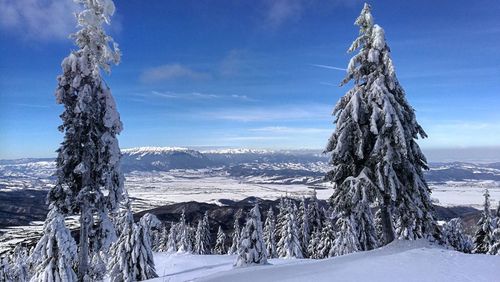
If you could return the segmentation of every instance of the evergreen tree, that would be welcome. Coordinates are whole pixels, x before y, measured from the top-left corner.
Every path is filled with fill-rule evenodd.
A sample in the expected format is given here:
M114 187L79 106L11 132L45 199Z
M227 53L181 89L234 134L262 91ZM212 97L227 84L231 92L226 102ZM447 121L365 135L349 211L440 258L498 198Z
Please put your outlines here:
M336 105L334 111L336 128L329 140L325 152L331 153L330 164L334 167L325 177L334 184L334 192L330 200L333 207L339 212L345 212L348 217L352 217L356 228L363 228L356 231L362 242L363 248L369 249L374 245L373 221L370 213L366 214L370 205L376 202L380 205L385 242L389 243L394 239L393 216L399 222L398 237L419 238L433 233L436 227L433 215L433 209L430 199L430 191L423 176L422 169L427 169L426 160L415 140L418 136L426 137L425 133L416 120L414 110L408 103L403 89L397 80L389 49L385 41L384 30L379 26L373 24L370 5L366 4L355 23L360 27L360 35L349 48L349 52L359 51L351 60L347 69L347 75L341 85L353 81L354 85Z
M331 251L335 256L339 256L359 251L359 242L357 241L357 237L351 223L351 219L345 216L343 216L338 219L337 224L339 231L337 232L335 241L333 247Z
M484 195L485 200L484 203L484 208L480 219L477 224L477 230L474 236L474 242L473 253L479 253L484 254L488 252L492 244L493 230L491 214L489 196L489 192L486 188Z
M170 252L177 252L177 246L176 237L177 239L176 231L177 229L175 224L172 224L170 230L165 248L165 250L163 251Z
M311 236L307 250L307 256L312 259L320 259L321 257L318 250L319 250L319 246L321 242L321 234L320 230L316 229L315 229L311 235Z
M17 245L14 249L12 257L12 280L16 282L22 282L30 280L29 265L29 261L28 252L26 248L21 245Z
M181 213L181 217L177 228L178 233L177 234L178 237L176 241L178 242L177 248L178 252L188 252L188 253L192 252L192 246L190 230L189 226L186 224L185 215L185 210L183 209Z
M472 249L472 241L470 237L465 234L462 220L459 218L454 218L449 221L442 226L441 238L444 244L453 248L458 251L466 253L470 253Z
M80 229L78 273L81 281L89 272L89 257L92 252L101 251L99 246L94 251L88 246L98 241L109 246L110 240L114 239L112 230L108 230L106 218L109 213L116 210L123 194L123 178L120 168L120 151L116 135L121 132L122 126L115 102L107 85L101 77L101 69L109 73L111 64L117 64L120 59L120 51L111 37L105 34L103 23L109 24L115 8L112 0L77 0L85 8L76 15L79 30L72 36L78 48L62 61L62 74L58 78L56 97L57 103L63 104L65 109L61 117L63 123L58 129L64 133L64 140L58 150L56 178L56 184L49 193L48 198L50 203L66 215L80 214ZM93 232L94 225L101 232ZM106 239L100 236L111 236Z
M301 243L302 251L305 258L307 255L307 250L309 243L311 233L309 215L307 207L305 200L305 198L302 198L302 199L299 210L299 228L300 226L299 234L299 238Z
M314 258L327 258L335 256L334 250L335 238L335 232L333 227L330 221L326 221L321 231L319 244L318 244L316 249L317 249L316 257Z
M232 243L230 248L229 249L228 253L229 255L236 254L238 250L238 248L240 241L240 233L241 233L239 221L242 215L242 211L241 209L235 214L235 218L233 226Z
M117 242L112 245L111 250L112 255L109 265L110 282L120 282L124 281L129 282L146 280L158 277L155 271L153 256L151 248L151 237L150 230L155 227L158 223L152 215L148 214L144 215L136 225L133 221L133 217L130 210L127 206L123 211L124 223L123 229Z
M308 217L310 221L310 225L311 233L315 230L319 232L321 231L322 227L322 217L320 211L319 205L316 194L316 189L314 189L313 192L312 196L310 199L308 207Z
M226 246L226 235L223 231L220 225L219 226L217 234L216 244L214 249L214 253L220 255L225 254L227 253Z
M267 215L264 226L264 240L266 248L266 254L267 252L269 258L275 258L279 255L277 255L276 242L276 221L272 207L270 207L267 213Z
M280 237L277 248L278 256L286 258L303 258L302 249L299 238L299 229L297 225L296 215L297 214L293 211L297 209L293 207L296 205L290 201L285 201L284 214L284 218L283 223L279 231Z
M236 261L234 265L237 267L242 267L251 265L256 264L267 264L267 257L265 243L264 245L262 226L261 217L258 202L251 210L247 218L246 223L244 227L241 232L241 236L240 241L238 248L238 256Z
M43 235L39 240L31 256L32 265L36 265L34 274L30 281L52 282L50 281L77 281L77 276L73 268L77 257L77 249L76 244L69 231L66 227L64 221L64 217L59 213L57 208L51 206L43 228Z
M194 250L196 254L209 254L210 252L210 235L208 219L208 215L206 212L203 218L199 220L195 236L195 245Z
M167 246L169 235L168 229L165 225L161 230L161 232L153 232L153 236L152 245L153 245L152 249L153 251L162 252L166 252L167 250Z

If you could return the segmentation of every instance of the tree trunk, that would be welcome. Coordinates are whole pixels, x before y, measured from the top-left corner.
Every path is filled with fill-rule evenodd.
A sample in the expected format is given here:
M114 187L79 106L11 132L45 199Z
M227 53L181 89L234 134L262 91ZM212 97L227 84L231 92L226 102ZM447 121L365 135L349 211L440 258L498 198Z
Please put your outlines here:
M79 261L78 276L80 281L83 281L85 276L88 271L88 257L89 253L88 228L89 220L88 216L89 212L88 210L89 208L86 200L84 200L82 204L81 210L80 223L80 229L79 252Z
M391 242L395 239L394 231L392 223L392 218L390 209L391 205L391 199L390 195L384 195L383 198L383 202L381 206L381 217L384 240L384 244L387 244Z

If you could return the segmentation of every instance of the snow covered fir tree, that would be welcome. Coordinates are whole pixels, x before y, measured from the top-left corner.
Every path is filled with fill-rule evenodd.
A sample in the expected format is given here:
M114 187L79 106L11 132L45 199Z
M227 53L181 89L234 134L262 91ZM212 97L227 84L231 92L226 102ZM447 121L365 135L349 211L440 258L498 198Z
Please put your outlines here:
M492 244L493 240L493 226L492 222L491 213L490 199L489 191L486 189L484 193L484 207L480 219L477 224L477 229L474 235L474 243L472 252L475 253L484 254L488 253Z
M405 98L405 93L397 78L383 28L374 23L370 6L366 3L355 23L360 29L359 37L354 41L348 51L352 52L359 51L352 58L347 68L347 74L341 85L352 81L353 86L337 103L334 110L336 128L329 140L325 152L331 154L332 169L325 178L333 183L334 192L330 199L332 207L343 216L342 227L348 225L347 220L351 218L352 229L362 250L371 250L379 245L377 238L371 207L375 204L380 209L383 229L383 243L387 244L396 238L407 239L416 239L435 234L436 228L430 196L430 192L421 170L427 169L426 159L416 142L417 137L426 137L424 130L417 122L414 111Z
M266 247L263 238L263 234L261 216L258 203L253 207L250 211L247 217L246 222L241 232L237 254L237 259L234 265L237 267L242 267L257 264L267 264L267 258Z
M222 229L220 225L218 228L216 243L214 249L214 253L220 255L226 254L227 253L226 246L226 235Z

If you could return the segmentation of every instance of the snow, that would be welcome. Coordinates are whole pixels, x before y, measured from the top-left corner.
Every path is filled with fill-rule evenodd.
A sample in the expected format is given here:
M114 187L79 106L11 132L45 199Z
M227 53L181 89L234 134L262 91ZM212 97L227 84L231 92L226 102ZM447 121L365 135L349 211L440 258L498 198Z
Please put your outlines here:
M155 260L157 272L160 277L149 281L253 281L346 281L388 281L388 278L397 278L401 281L410 282L437 281L444 282L448 281L459 282L464 281L485 282L497 281L500 276L500 256L463 254L458 252L441 248L424 240L415 241L396 241L385 247L371 251L357 253L321 260L297 259L273 259L269 260L270 265L234 269L232 265L237 257L225 255L204 255L155 253Z

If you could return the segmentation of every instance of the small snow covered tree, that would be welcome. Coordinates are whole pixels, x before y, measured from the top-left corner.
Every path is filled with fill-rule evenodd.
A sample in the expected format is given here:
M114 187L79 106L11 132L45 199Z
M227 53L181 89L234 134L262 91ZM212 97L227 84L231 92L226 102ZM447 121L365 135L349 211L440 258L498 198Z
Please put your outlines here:
M290 201L285 201L284 216L283 223L279 231L280 239L277 246L277 250L279 257L288 258L303 258L302 249L299 238L299 229L297 225L296 212L293 211L297 209L296 208L294 203Z
M357 237L355 232L352 226L351 219L345 216L343 216L338 219L337 223L336 223L339 229L337 232L335 240L332 251L331 251L335 256L339 256L359 251L359 242L357 241Z
M238 248L240 241L241 230L240 229L240 224L239 222L243 212L241 209L235 214L235 218L233 226L232 241L231 247L229 248L228 253L229 255L236 254L238 250Z
M58 281L77 281L77 276L74 270L77 254L77 247L75 242L65 224L63 215L59 213L57 208L51 206L50 210L45 221L43 231L43 235L38 242L30 258L32 263L35 267L34 275L31 279L32 282L39 281L45 282Z
M208 218L208 214L206 212L203 218L199 220L195 236L195 241L194 252L197 254L210 254L210 234Z
M12 256L12 277L13 281L17 281L22 282L30 280L29 265L29 261L28 252L26 248L21 245L17 245L14 249Z
M423 176L422 169L427 169L426 159L415 140L418 136L426 137L425 133L416 120L414 111L407 101L403 89L397 80L389 48L385 41L384 30L373 22L370 5L366 3L355 23L360 29L360 34L350 47L349 52L359 51L351 60L347 69L347 75L342 84L343 86L352 80L354 85L336 105L334 111L336 128L329 140L325 152L331 153L330 164L334 167L325 177L334 184L334 192L330 200L333 207L353 218L356 228L364 228L356 231L362 240L363 248L368 249L375 246L371 215L368 211L371 204L378 203L380 208L385 241L389 244L394 238L393 217L399 221L398 237L419 238L433 233L436 227L433 215L433 208L430 198L430 191Z
M225 254L227 253L226 246L226 235L223 231L220 225L219 225L216 242L214 250L214 253L220 255Z
M329 220L327 220L323 225L322 231L321 231L319 244L317 246L317 251L316 258L327 258L335 256L334 250L335 238L335 231L333 226Z
M496 228L493 230L492 235L492 243L489 249L488 254L495 255L500 255L500 223L497 218Z
M176 234L177 230L176 225L172 223L166 244L164 251L169 252L177 252L177 244L176 240L177 236Z
M191 235L190 227L187 225L185 217L185 210L183 209L181 213L180 221L178 222L177 229L177 238L176 240L178 244L177 247L177 251L180 252L188 252L188 253L192 252L192 248Z
M307 250L307 256L312 259L320 259L321 257L318 250L321 242L321 231L317 229L315 229L311 235L311 236Z
M270 207L267 213L267 215L264 226L264 240L266 247L266 251L268 255L269 258L275 258L279 255L277 255L276 240L276 221L272 207Z
M261 216L258 203L257 203L248 215L245 225L241 232L240 242L238 248L238 256L234 266L238 267L242 267L257 264L267 264L267 256L265 244L263 238Z
M474 242L473 253L477 253L484 254L488 252L492 244L493 229L490 206L490 202L489 198L490 198L489 192L486 188L484 195L485 200L484 201L484 206L483 211L479 220L477 224L477 230L474 236Z
M307 257L307 246L308 248L311 233L309 215L306 203L305 198L302 198L302 200L300 204L299 213L299 237L301 244L304 257Z
M322 227L322 218L317 197L316 189L314 189L311 198L309 199L308 210L308 217L310 221L310 227L311 233L315 230L321 231Z
M470 237L465 234L462 220L459 218L454 218L447 222L442 226L441 238L444 244L453 248L458 251L466 253L470 253L472 249L472 241Z
M79 279L86 279L89 269L89 257L93 251L89 245L94 244L98 241L109 246L113 233L106 221L107 214L116 210L123 194L123 178L120 168L120 150L116 136L122 131L122 124L109 88L101 77L101 70L110 72L110 65L119 63L120 53L116 43L104 32L103 23L109 24L115 8L112 0L75 0L83 6L83 11L76 14L79 31L72 35L78 48L62 61L62 74L58 78L58 86L56 92L57 104L63 104L65 109L61 117L63 123L58 129L64 133L64 140L58 150L56 178L56 184L49 193L48 198L49 202L65 214L80 214L80 230L78 272ZM93 227L102 232L93 233ZM98 238L102 236L112 236L108 238Z
M167 227L165 226L164 225L162 229L161 227L161 231L153 231L152 248L153 251L160 252L166 252L167 248L168 237L169 233Z
M110 260L109 267L110 281L115 282L124 281L129 282L146 280L158 277L155 271L155 267L151 247L151 237L150 230L158 224L156 217L150 214L146 214L140 219L139 224L134 224L132 214L129 208L125 208L123 212L127 220L123 220L124 226L117 242L112 245L111 250L112 255Z

